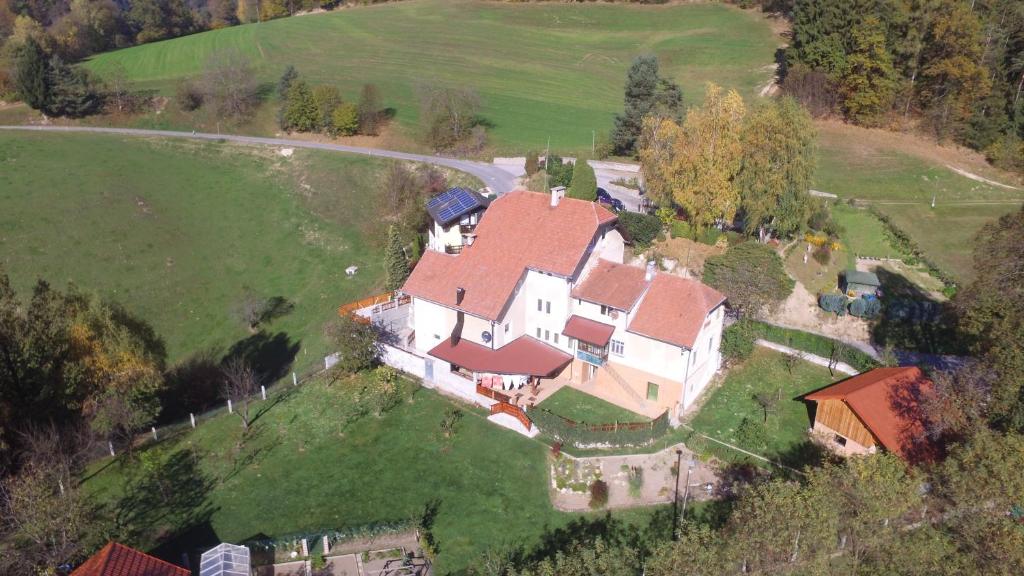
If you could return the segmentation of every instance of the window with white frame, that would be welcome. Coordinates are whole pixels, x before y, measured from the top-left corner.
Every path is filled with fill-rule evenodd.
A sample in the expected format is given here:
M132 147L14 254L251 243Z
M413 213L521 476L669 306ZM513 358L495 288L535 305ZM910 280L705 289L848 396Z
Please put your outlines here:
M612 339L610 344L611 352L618 356L624 356L624 342Z
M538 298L537 303L537 311L543 311L543 300Z
M548 301L546 303L546 308L545 312L548 314L552 313L551 312L551 303L552 302Z
M539 327L537 327L536 332L537 338L540 339L542 335L542 329Z

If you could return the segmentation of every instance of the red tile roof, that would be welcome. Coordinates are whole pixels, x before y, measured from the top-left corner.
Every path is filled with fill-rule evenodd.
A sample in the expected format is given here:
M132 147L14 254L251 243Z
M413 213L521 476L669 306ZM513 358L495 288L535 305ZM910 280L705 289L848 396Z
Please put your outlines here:
M404 293L490 320L497 320L526 270L533 269L572 278L600 227L614 221L617 216L595 203L569 198L562 198L557 207L550 207L550 195L516 190L493 201L476 229L477 238L473 245L465 247L459 256L450 256L431 251L426 252L402 288ZM461 304L456 304L456 289L462 287L465 291Z
M692 349L708 314L724 302L726 297L716 290L698 281L667 274L660 273L655 276L628 327L628 331L674 345Z
M190 571L115 542L110 542L103 548L71 573L71 576L192 576Z
M429 352L430 355L476 372L484 372L498 374L549 376L563 368L571 362L572 357L568 354L528 336L522 336L496 350L462 339L453 344L451 338L446 338Z
M600 304L606 305L624 311L630 311L647 288L649 284L645 279L646 270L642 268L612 262L602 259L587 275L584 279L572 292L573 297Z
M615 326L610 325L575 315L571 315L567 321L562 333L567 336L574 338L599 346L606 346L615 330Z
M934 458L936 446L927 440L922 410L920 404L922 396L930 392L934 384L916 367L891 367L871 370L807 395L805 399L817 401L835 399L843 401L859 418L885 448L912 462Z

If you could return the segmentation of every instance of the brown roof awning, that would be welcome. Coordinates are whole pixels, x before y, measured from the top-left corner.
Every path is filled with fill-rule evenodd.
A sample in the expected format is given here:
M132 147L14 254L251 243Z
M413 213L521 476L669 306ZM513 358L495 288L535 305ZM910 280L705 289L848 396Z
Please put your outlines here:
M592 344L599 346L606 346L615 330L614 326L592 320L575 315L568 319L562 333L567 336Z
M460 338L454 345L449 337L445 339L429 352L430 355L475 372L485 372L498 374L525 375L544 377L551 375L568 365L572 359L570 355L544 343L527 336L523 336L495 350Z

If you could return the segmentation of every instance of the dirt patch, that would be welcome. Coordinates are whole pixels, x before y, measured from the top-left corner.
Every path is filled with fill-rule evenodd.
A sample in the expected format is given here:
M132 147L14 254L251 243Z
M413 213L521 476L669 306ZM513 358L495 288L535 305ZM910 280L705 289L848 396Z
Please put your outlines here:
M1001 183L975 174L947 164L947 168L969 179L995 186L1013 190L1021 190L1021 188Z
M815 122L821 146L844 151L857 157L867 158L893 152L905 153L918 158L952 168L956 166L960 170L1014 186L1022 184L1021 177L990 166L981 153L953 144L940 144L930 137L909 132L899 132L876 128L867 128L855 126L836 120L819 120Z
M870 327L867 321L848 315L841 317L826 313L818 307L816 296L807 290L802 283L796 281L793 293L767 318L770 322L788 327L821 334L832 338L850 342L858 342L870 344Z
M726 248L719 246L710 246L685 238L673 238L661 241L654 245L651 253L661 255L664 259L674 260L677 264L673 272L700 278L702 275L704 263L708 257L724 253Z

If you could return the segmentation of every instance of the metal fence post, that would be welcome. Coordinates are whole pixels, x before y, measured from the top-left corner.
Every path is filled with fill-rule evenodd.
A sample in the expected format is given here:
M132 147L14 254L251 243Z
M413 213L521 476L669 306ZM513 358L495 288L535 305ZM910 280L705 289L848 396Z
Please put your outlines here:
M266 390L264 385L261 385L261 394L262 400L266 400Z
M292 374L293 386L297 386L297 376L294 370Z
M194 428L196 427L196 422L194 413L190 413L191 427Z
M109 452L112 457L116 455L115 452L112 442L113 441L108 441L108 446Z
M233 413L233 410L232 403L231 399L228 399L227 402L227 406L229 413Z
M158 440L158 438L157 431L155 427L151 427L152 434L154 441Z

